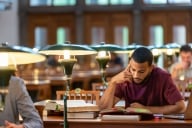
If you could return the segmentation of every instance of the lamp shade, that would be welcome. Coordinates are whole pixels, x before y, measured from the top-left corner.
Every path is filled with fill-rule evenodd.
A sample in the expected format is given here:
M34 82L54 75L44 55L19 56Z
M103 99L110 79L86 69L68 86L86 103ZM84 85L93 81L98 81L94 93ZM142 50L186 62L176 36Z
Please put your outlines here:
M0 47L0 57L2 62L2 58L3 56L1 55L5 54L3 55L7 54L8 58L9 65L13 65L15 64L19 65L22 64L26 64L38 62L44 61L46 59L45 56L35 53L32 49L27 47L21 46L9 46L6 44L2 44Z
M164 46L168 49L171 49L175 52L179 52L179 50L181 46L180 44L173 42L175 43L169 43Z
M16 69L16 65L33 63L43 61L46 59L45 56L38 54L34 52L33 51L33 50L27 47L17 46L8 46L8 44L6 43L2 43L0 46L0 61L1 59L0 68L0 98L1 96L0 103L0 111L3 111L5 106L6 101L5 103L6 96L9 92L8 86L9 84L10 77L14 74Z
M41 53L47 55L63 55L65 50L69 51L70 55L83 55L96 54L96 51L90 47L86 45L72 44L69 43L65 43L63 44L49 45L41 49L40 49L39 53Z
M138 48L143 46L144 45L140 45L136 43L133 43L129 45L124 48L126 53L128 53L130 56L132 54L134 50Z
M163 45L150 45L148 46L147 46L152 52L154 56L162 54L164 51L165 53L166 47Z
M101 43L94 45L91 46L91 48L95 49L97 51L108 51L118 53L125 53L125 52L124 48L118 45L112 44L106 44L105 42L101 42Z

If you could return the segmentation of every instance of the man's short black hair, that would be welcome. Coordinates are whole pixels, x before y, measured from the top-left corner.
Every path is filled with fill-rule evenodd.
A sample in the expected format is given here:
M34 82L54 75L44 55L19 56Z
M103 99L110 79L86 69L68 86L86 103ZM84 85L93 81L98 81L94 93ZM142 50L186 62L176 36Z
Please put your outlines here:
M191 45L190 47L187 43L186 45L182 45L180 49L180 52L192 52L192 50Z
M149 65L152 65L153 59L153 54L152 53L148 48L144 47L140 47L138 48L132 53L131 58L131 59L135 59L133 60L137 62L137 63L141 63L148 62Z

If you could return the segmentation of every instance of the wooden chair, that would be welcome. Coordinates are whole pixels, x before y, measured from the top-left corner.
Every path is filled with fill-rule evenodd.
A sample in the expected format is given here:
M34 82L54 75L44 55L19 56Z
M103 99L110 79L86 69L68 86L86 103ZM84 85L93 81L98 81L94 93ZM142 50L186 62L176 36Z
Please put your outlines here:
M98 104L100 96L99 93L101 92L97 91L94 91L90 90L92 91L84 90L78 90L80 91L74 90L70 90L72 91L69 91L68 95L68 99L71 100L85 100L88 104L88 102L91 103L99 105ZM56 91L56 96L57 100L59 100L63 99L63 97L65 93L65 91Z
M100 93L100 95L101 97L106 89L106 86L102 86L104 85L101 83L92 83L92 90L95 91L99 91Z

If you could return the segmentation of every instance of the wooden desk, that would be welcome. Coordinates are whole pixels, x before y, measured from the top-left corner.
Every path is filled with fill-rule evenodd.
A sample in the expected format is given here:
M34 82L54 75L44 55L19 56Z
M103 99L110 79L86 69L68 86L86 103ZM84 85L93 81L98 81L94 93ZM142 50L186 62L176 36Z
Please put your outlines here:
M69 128L120 128L118 127L125 128L163 128L180 128L178 127L187 128L192 128L192 120L185 120L187 121L181 120L165 119L159 120L141 121L129 121L131 122L125 121L102 121L99 119L69 119ZM61 125L63 122L63 117L53 116L48 116L50 117L44 116L43 119L45 128L63 128L63 125Z

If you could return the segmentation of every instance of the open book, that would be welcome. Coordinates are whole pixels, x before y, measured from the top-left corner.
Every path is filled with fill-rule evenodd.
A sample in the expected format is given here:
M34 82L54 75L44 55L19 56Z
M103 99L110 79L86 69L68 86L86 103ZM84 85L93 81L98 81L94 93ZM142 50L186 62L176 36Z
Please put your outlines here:
M154 119L154 115L149 110L141 108L128 108L126 109L122 108L118 107L120 108L103 109L105 110L100 111L101 117L101 119L106 120L149 120Z

